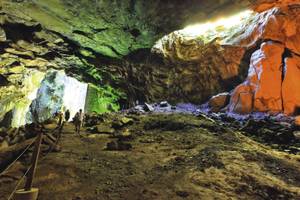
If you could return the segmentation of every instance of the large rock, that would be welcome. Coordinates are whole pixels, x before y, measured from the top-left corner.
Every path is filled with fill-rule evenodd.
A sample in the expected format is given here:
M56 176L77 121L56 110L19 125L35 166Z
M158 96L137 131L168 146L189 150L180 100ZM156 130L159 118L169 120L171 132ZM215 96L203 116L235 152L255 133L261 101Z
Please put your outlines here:
M209 105L211 109L213 112L217 112L219 111L226 106L229 102L230 98L230 94L228 93L223 93L216 95L212 97L209 101Z
M12 72L8 77L11 84L7 86L1 87L0 92L0 121L5 117L6 113L11 113L12 115L10 122L10 124L4 124L7 126L20 126L25 124L25 119L26 113L29 109L30 104L35 97L41 82L44 77L44 73L37 70L28 69L30 70L22 70L21 73L23 74L16 74Z
M266 42L261 45L260 49L252 54L251 61L246 81L236 88L233 92L231 100L229 110L240 113L248 113L252 111L269 112L278 112L282 111L282 103L281 92L282 76L281 61L284 50L284 46L280 44L272 42Z

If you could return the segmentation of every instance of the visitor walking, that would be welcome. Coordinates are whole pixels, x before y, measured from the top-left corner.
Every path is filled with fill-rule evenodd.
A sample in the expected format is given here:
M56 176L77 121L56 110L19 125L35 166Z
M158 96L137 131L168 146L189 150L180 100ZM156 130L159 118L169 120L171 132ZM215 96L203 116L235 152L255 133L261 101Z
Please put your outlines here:
M61 127L63 124L64 119L64 115L62 111L58 112L57 116L58 114L58 122L57 127Z
M80 128L82 127L83 123L84 115L82 111L82 109L80 109L79 112L77 112L74 118L75 132L79 134L80 137Z
M65 121L68 122L70 118L70 111L67 109L65 113Z
M64 124L64 115L63 111L59 111L61 112L58 112L58 124L56 129L58 129L58 137L60 137L60 135L61 135Z

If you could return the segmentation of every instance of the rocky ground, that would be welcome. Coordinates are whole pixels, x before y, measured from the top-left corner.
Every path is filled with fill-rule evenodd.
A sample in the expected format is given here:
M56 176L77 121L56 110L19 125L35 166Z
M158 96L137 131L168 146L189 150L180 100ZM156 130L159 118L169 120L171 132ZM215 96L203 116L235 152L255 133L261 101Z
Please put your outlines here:
M39 165L34 185L40 189L40 199L47 200L94 199L225 199L300 199L300 155L296 153L278 151L271 146L259 143L248 137L240 131L231 129L222 124L202 115L196 116L185 114L172 113L174 114L131 114L125 115L115 114L89 117L81 137L74 134L72 124L67 124L64 129L62 139L59 143L62 151L49 154ZM0 177L0 199L5 199L13 189L17 180L22 174L28 165L30 154L28 154L7 173ZM49 130L54 127L47 125Z

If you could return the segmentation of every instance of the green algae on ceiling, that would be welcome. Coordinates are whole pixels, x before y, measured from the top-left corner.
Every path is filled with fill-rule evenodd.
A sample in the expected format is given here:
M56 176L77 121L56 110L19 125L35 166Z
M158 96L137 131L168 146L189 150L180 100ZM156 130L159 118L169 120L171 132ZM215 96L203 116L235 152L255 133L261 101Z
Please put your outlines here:
M57 32L78 43L81 47L91 49L105 56L115 58L122 58L127 55L140 49L151 48L156 41L164 35L191 23L197 22L209 17L223 13L232 12L244 8L249 4L248 0L240 0L236 1L230 0L213 0L209 1L195 0L188 0L184 1L180 0L167 1L155 0L76 0L20 0L16 1L10 0L3 0L3 11L13 13L18 16L24 16L29 17L38 22L44 27L50 30Z
M38 0L40 1L24 2L19 4L15 3L6 4L6 9L9 9L14 12L18 13L22 12L41 24L46 28L62 34L67 37L79 43L80 46L91 49L105 56L119 58L130 53L130 52L140 48L150 48L154 41L154 32L144 23L137 18L134 14L130 14L127 10L128 1L122 1L121 5L112 5L118 3L106 1L102 3L101 7L96 6L91 2L83 0L75 1L43 0Z

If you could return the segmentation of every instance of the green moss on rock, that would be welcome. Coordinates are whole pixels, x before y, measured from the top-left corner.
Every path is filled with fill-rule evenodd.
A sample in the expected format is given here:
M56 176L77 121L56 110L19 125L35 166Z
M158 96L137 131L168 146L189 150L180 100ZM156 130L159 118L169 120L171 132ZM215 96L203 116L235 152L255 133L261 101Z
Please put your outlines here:
M122 94L118 91L114 89L109 86L106 86L102 88L96 86L92 84L89 84L88 89L86 100L85 112L90 113L103 113L107 112L116 111L120 109L120 108L117 102L119 98L120 98Z

